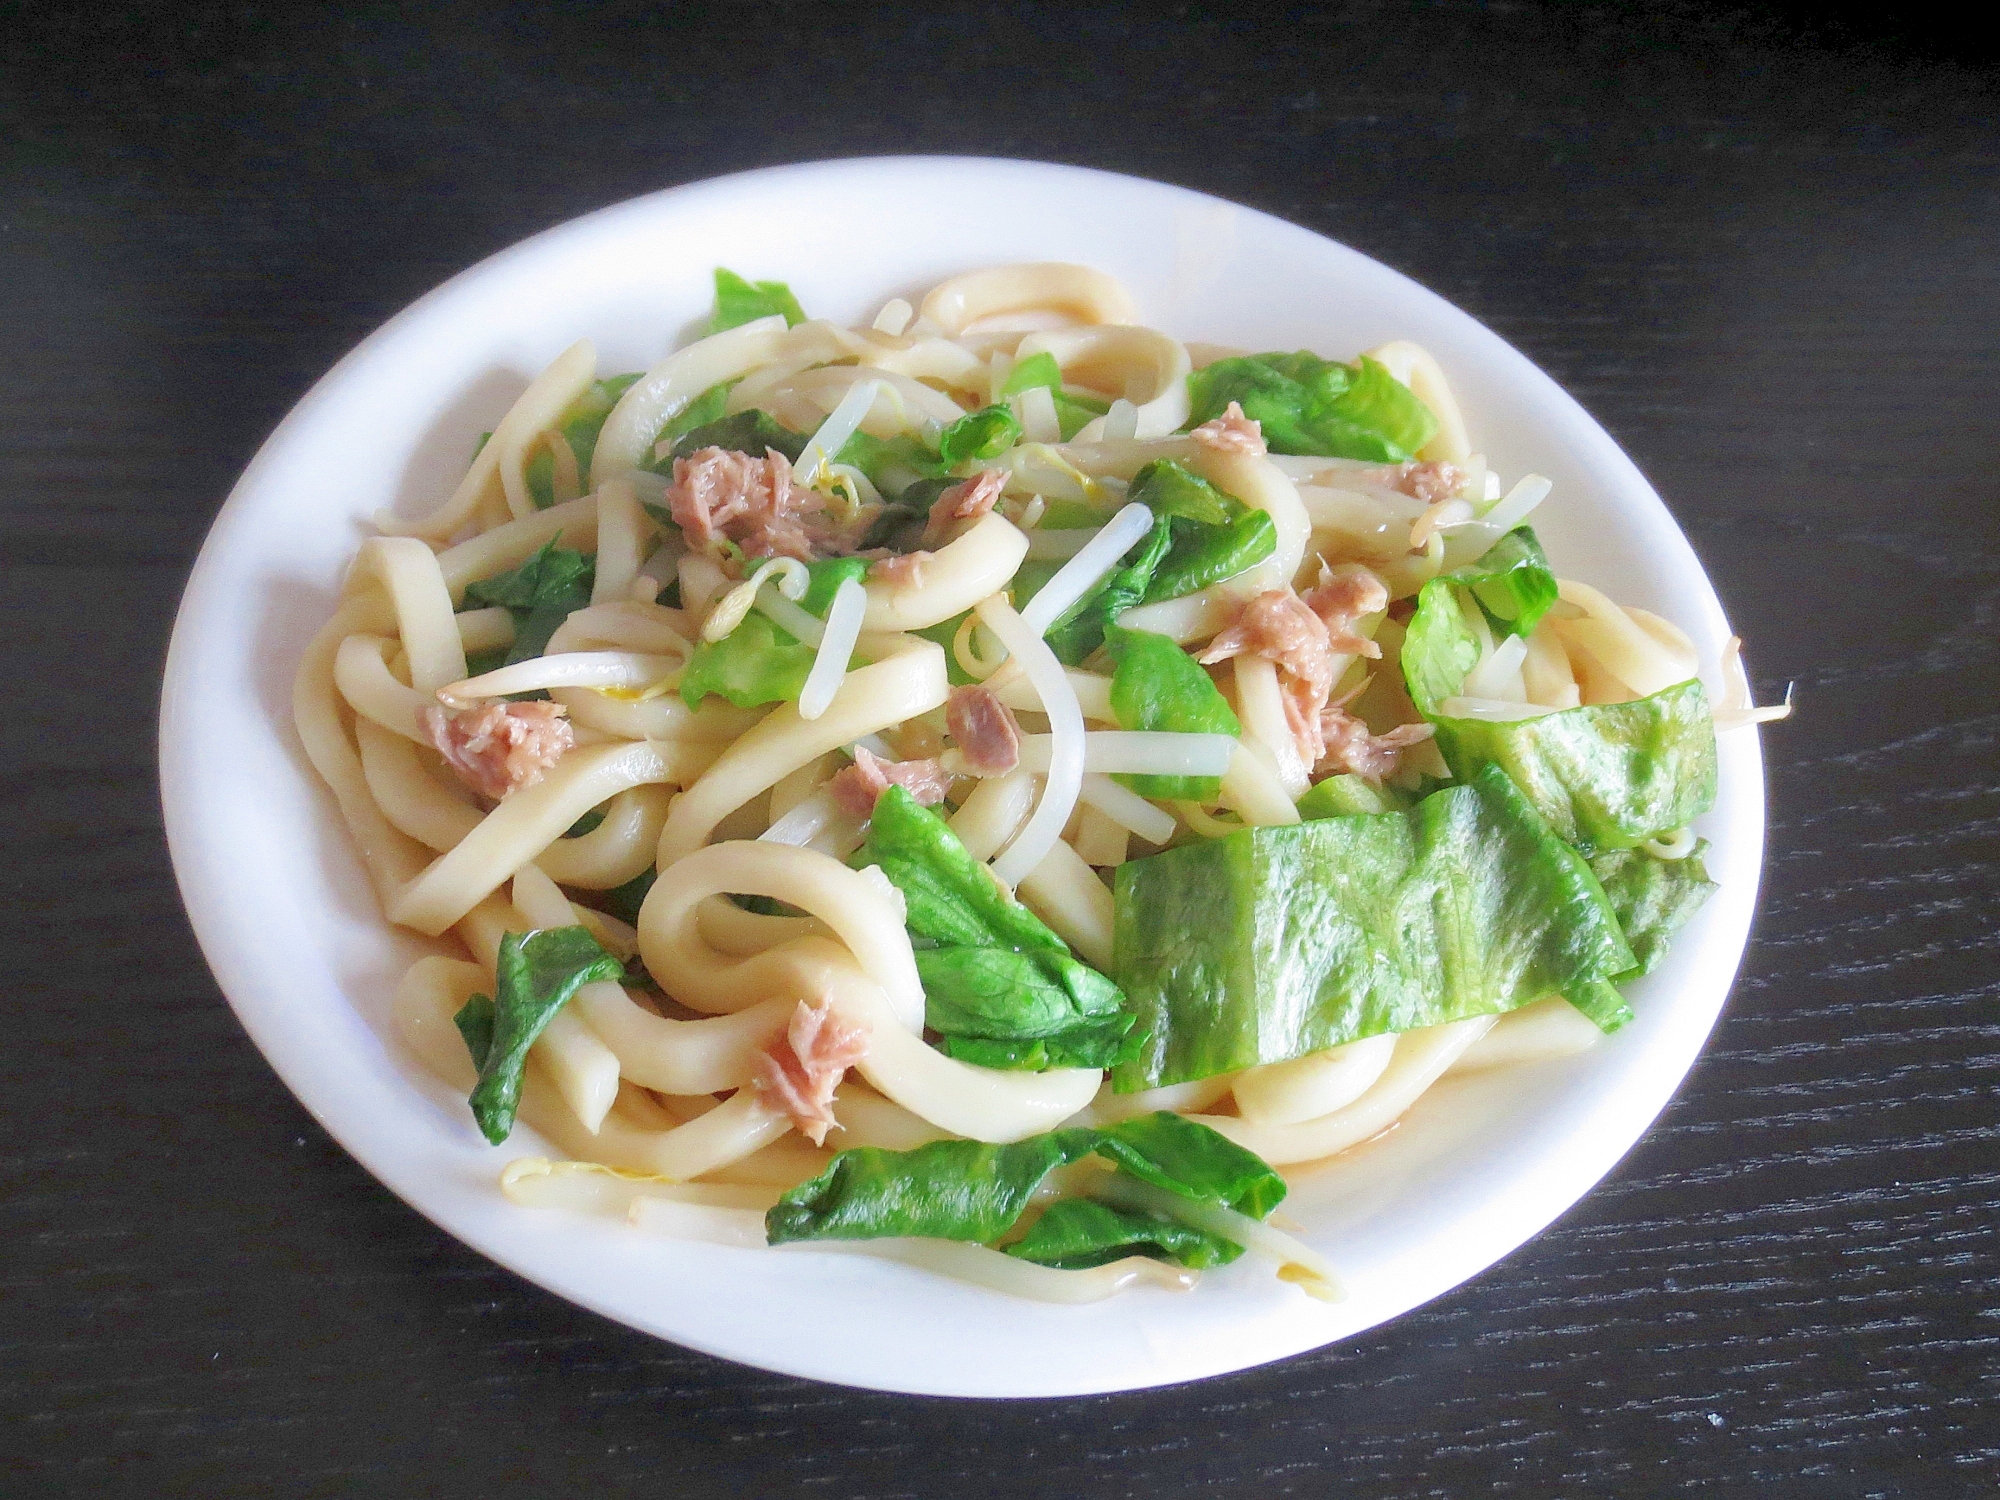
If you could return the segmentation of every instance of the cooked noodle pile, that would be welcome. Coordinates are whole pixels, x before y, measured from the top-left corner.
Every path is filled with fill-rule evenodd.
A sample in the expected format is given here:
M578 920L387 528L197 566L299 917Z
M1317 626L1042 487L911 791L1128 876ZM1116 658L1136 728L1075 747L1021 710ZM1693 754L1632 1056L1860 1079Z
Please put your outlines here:
M440 943L403 976L394 1006L406 1042L500 1140L517 1115L565 1160L512 1159L501 1186L520 1203L620 1215L653 1232L752 1246L794 1238L874 1250L1030 1297L1087 1301L1141 1279L1176 1286L1247 1247L1323 1292L1331 1269L1266 1221L1287 1171L1345 1152L1387 1129L1443 1074L1582 1050L1622 1013L1609 981L1651 963L1669 925L1624 888L1699 868L1685 816L1700 792L1618 789L1662 812L1610 836L1586 793L1520 748L1525 733L1606 735L1654 704L1690 737L1757 720L1732 643L1711 713L1688 637L1666 620L1550 574L1524 522L1551 486L1533 474L1506 484L1474 449L1442 370L1413 344L1386 344L1352 366L1188 345L1145 326L1116 282L1077 266L1012 266L960 276L854 330L802 318L784 287L718 274L717 330L638 376L604 380L587 340L562 353L501 417L453 495L417 522L382 515L297 675L296 722L393 922ZM1297 850L1269 829L1402 841L1373 859L1427 871L1451 817L1477 815L1476 783L1509 828L1528 827L1570 901L1610 902L1615 958L1556 994L1529 973L1340 1015L1337 954L1319 962L1315 1018L1275 1044L1270 1016L1211 1031L1173 965L1198 909L1158 912L1207 849ZM991 1221L958 1228L867 1196L915 1161L992 1187ZM1174 1155L1195 1141L1229 1152L1231 1187L1190 1189ZM996 1156L953 1141L1044 1153L1005 1195ZM1284 947L1246 984L1286 991ZM1417 649L1457 663L1434 685ZM1242 886L1242 910L1283 894Z

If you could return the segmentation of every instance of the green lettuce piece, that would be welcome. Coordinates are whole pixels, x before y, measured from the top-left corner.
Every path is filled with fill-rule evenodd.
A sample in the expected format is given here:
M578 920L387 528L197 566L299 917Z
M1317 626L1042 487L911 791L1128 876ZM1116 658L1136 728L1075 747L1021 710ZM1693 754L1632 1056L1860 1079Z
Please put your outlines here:
M1041 352L1018 363L1010 373L999 394L1004 398L1037 388L1049 389L1056 413L1062 440L1068 441L1094 418L1107 412L1109 403L1093 396L1063 390L1061 369L1051 353Z
M1275 523L1267 512L1250 508L1174 460L1156 460L1137 472L1128 491L1128 499L1147 504L1172 540L1149 579L1141 602L1152 603L1184 596L1241 573L1272 554L1276 545Z
M1497 631L1528 636L1558 598L1558 584L1534 531L1522 525L1498 538L1478 560L1442 576L1456 586L1467 588Z
M1109 694L1113 714L1121 729L1241 735L1241 724L1205 670L1169 636L1108 626L1104 641L1116 664ZM1120 774L1116 779L1145 797L1209 800L1219 793L1220 777Z
M1046 388L1052 391L1060 391L1062 384L1061 370L1052 353L1044 351L1016 363L1010 372L999 393L1002 397L1016 395L1035 388Z
M1590 858L1591 867L1605 890L1637 962L1636 967L1619 977L1622 982L1651 972L1665 956L1669 940L1718 887L1709 879L1704 862L1709 846L1703 839L1687 857L1665 860L1639 849L1609 850Z
M1368 461L1401 462L1412 458L1436 433L1436 417L1380 364L1365 355L1353 366L1326 361L1307 351L1270 353L1221 360L1189 376L1191 405L1188 429L1221 415L1230 401L1236 401L1247 416L1258 421L1267 445L1276 453L1335 456Z
M1172 526L1162 520L1126 554L1126 558L1092 589L1073 603L1045 632L1045 639L1058 659L1068 665L1078 665L1103 644L1107 626L1126 610L1144 602L1156 570L1172 544Z
M816 649L801 642L759 611L752 609L728 635L717 641L700 643L684 670L679 691L690 708L695 707L708 695L720 696L739 708L797 699L816 656ZM850 556L807 563L811 582L799 604L810 614L823 618L842 580L865 580L869 560Z
M724 418L733 381L724 381L704 390L664 424L647 448L641 467L671 476L674 449L686 434ZM672 519L664 507L648 505L649 509L665 524ZM664 457L653 457L663 443L668 450Z
M606 418L626 389L641 377L635 372L593 382L558 419L557 426L573 451L583 483L583 493L590 493L589 474L597 440ZM547 508L555 503L553 476L555 462L545 446L538 445L524 468L524 476L532 499L538 508Z
M624 968L581 926L504 934L498 951L496 997L473 996L455 1018L480 1073L468 1102L485 1137L495 1145L505 1141L517 1115L523 1070L530 1047L557 1011L587 982L622 979Z
M894 496L896 505L924 514L939 494L959 481L948 475L946 463L913 432L903 431L887 439L876 438L857 427L834 457L834 461L860 469L884 496Z
M944 820L921 806L906 789L892 785L878 797L865 842L851 863L877 866L903 894L907 926L917 944L917 967L926 992L926 1024L944 1037L947 1053L984 1066L1039 1069L1054 1066L1107 1067L1132 1054L1132 1019L1115 984L1073 956L1065 941L1004 890L969 853Z
M1716 785L1716 749L1712 718L1700 683L1694 679L1631 702L1587 706L1501 723L1443 715L1441 707L1480 659L1480 644L1459 602L1462 587L1497 619L1496 607L1527 609L1513 621L1539 616L1531 605L1545 592L1536 574L1547 574L1531 533L1509 533L1523 540L1488 568L1483 562L1434 579L1423 587L1400 653L1410 700L1436 728L1437 746L1456 777L1467 781L1484 765L1504 769L1559 836L1588 854L1604 849L1628 848L1683 826L1712 806Z
M1086 503L1060 499L1048 500L1039 523L1040 528L1048 530L1071 530L1094 529L1106 523L1107 515Z
M1228 1264L1242 1255L1242 1247L1180 1221L1155 1213L1116 1208L1088 1198L1069 1198L1053 1203L1019 1240L1003 1246L1006 1254L1059 1269L1087 1269L1137 1254L1192 1268L1205 1269Z
M594 579L595 557L560 547L553 539L514 570L466 585L464 608L505 606L513 617L516 635L501 664L511 664L541 656L551 635L573 611L589 605Z
M714 271L715 309L707 331L711 335L773 315L784 315L788 326L795 326L806 320L803 311L787 284L776 281L750 282L732 271L719 267Z
M1616 978L1636 965L1603 889L1581 856L1557 837L1502 771L1486 766L1467 784L1433 792L1408 813L1327 817L1285 827L1257 827L1126 863L1117 871L1114 975L1148 1037L1142 1056L1115 1076L1119 1091L1149 1088L1288 1059L1365 1037L1498 1012Z
M1343 773L1329 777L1311 787L1297 802L1298 815L1305 820L1354 815L1370 815L1406 811L1409 801L1394 789L1372 783L1356 775Z
M1008 407L995 404L969 413L945 427L938 437L938 459L949 470L967 462L996 457L1017 442L1022 433L1022 426Z
M1172 531L1172 544L1150 579L1142 602L1151 603L1178 598L1234 577L1270 557L1276 550L1276 523L1267 511L1247 509L1225 526L1209 526L1177 519L1161 523Z
M917 1236L991 1244L1011 1231L1035 1191L1051 1171L1096 1152L1128 1174L1192 1201L1219 1205L1261 1220L1269 1214L1285 1196L1284 1180L1261 1159L1199 1123L1163 1111L1103 1128L1066 1128L1003 1146L955 1140L933 1142L906 1152L864 1147L839 1153L821 1175L785 1193L765 1218L770 1244L802 1240Z
M669 459L687 458L705 447L716 447L761 458L769 450L776 450L795 462L803 450L810 435L798 433L782 425L762 409L754 408L713 419L687 429L677 438Z

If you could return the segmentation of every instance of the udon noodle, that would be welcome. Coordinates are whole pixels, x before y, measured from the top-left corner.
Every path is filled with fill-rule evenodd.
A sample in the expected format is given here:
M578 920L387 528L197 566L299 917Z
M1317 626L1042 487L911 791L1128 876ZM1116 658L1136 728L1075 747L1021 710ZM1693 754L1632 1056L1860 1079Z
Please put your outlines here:
M1421 448L1396 461L1280 452L1238 406L1196 422L1189 377L1232 354L1143 327L1124 288L1079 266L1029 265L971 272L852 329L777 313L738 322L673 353L635 379L605 384L588 340L564 351L498 419L458 488L428 516L380 518L296 677L296 726L392 922L436 942L397 986L393 1010L411 1052L456 1090L480 1087L479 1043L464 1028L475 997L497 994L520 936L580 928L622 976L587 978L542 1018L518 1075L518 1114L556 1159L515 1151L498 1181L519 1204L623 1217L650 1233L761 1247L773 1206L854 1147L904 1153L945 1141L1015 1144L1173 1112L1292 1174L1364 1145L1448 1074L1573 1053L1597 1043L1601 1029L1560 995L1158 1087L1119 1092L1103 1066L988 1066L937 1038L905 890L855 857L886 785L938 810L961 847L1086 967L1118 973L1117 868L1167 850L1301 822L1301 802L1333 775L1405 800L1453 775L1397 670L1414 595L1522 524L1551 491L1537 475L1506 481L1486 464L1436 360L1400 340L1369 357L1433 416ZM1163 459L1225 497L1270 539L1254 564L1114 615L1116 628L1164 638L1234 713L1232 733L1121 723L1105 647L1057 653L1050 640L1157 525L1135 481ZM1468 609L1478 658L1441 710L1456 721L1506 726L1580 707L1631 703L1698 676L1694 645L1667 620L1568 579L1532 631L1510 635ZM1152 1251L1067 1270L979 1244L891 1235L857 1246L1022 1296L1076 1302L1196 1276ZM1042 1179L1022 1223L1065 1196L1186 1220L1324 1290L1332 1274L1318 1254L1250 1214L1185 1199L1084 1156ZM1713 718L1726 728L1774 715L1752 707L1732 641ZM744 688L752 638L791 665L782 692ZM1686 858L1695 841L1681 828L1651 839L1648 858ZM744 444L675 449L686 434L752 433ZM1196 795L1147 794L1164 777L1207 789ZM769 432L804 438L790 461L765 443Z

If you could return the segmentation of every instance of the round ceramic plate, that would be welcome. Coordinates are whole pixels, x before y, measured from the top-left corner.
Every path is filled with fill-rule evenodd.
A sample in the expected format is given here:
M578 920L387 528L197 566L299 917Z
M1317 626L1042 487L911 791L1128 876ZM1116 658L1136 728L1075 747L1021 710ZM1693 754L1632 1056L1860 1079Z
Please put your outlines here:
M392 320L332 370L273 433L222 509L185 590L167 668L161 727L163 801L177 877L208 961L249 1034L313 1116L391 1190L465 1243L559 1295L657 1336L767 1369L885 1390L984 1396L1047 1396L1145 1387L1234 1371L1354 1336L1461 1284L1527 1240L1587 1192L1640 1136L1684 1077L1721 1008L1746 938L1763 846L1762 770L1754 731L1724 736L1718 804L1700 823L1720 888L1658 971L1631 990L1637 1021L1581 1057L1444 1081L1391 1134L1304 1182L1286 1208L1343 1270L1349 1295L1331 1306L1309 1299L1250 1256L1185 1293L1145 1288L1081 1309L1027 1303L882 1260L810 1249L752 1250L660 1241L613 1222L513 1207L495 1187L505 1161L546 1148L525 1131L503 1149L482 1142L464 1104L400 1049L389 1017L389 994L416 948L388 928L290 724L291 679L375 510L426 511L451 490L476 442L533 374L580 335L596 340L602 371L645 368L688 337L709 307L713 267L788 281L809 313L853 324L957 271L1009 261L1056 260L1102 267L1134 291L1143 321L1185 338L1259 349L1309 347L1338 359L1396 337L1425 344L1450 374L1475 440L1507 479L1538 469L1556 485L1534 520L1559 570L1681 623L1711 663L1730 631L1688 542L1642 475L1589 415L1520 354L1463 313L1381 264L1294 225L1183 189L1075 168L995 160L906 158L834 162L754 172L646 196L548 231L463 273Z

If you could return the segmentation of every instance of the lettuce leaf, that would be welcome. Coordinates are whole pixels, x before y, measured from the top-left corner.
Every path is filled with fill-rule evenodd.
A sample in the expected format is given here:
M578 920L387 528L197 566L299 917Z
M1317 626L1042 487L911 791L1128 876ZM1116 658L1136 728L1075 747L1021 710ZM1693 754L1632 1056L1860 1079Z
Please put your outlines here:
M769 450L776 450L795 462L810 437L785 427L762 409L753 409L715 418L685 429L675 442L669 460L690 457L701 449L712 446L761 458Z
M1480 644L1460 604L1462 595L1483 610L1496 629L1526 634L1554 602L1556 584L1532 531L1522 527L1502 538L1479 562L1431 580L1421 591L1400 654L1410 700L1436 728L1439 750L1457 778L1468 779L1482 766L1496 765L1507 773L1559 835L1589 855L1600 849L1628 848L1683 826L1713 805L1717 759L1713 723L1700 683L1694 679L1631 702L1577 707L1522 720L1499 722L1449 717L1439 711L1480 658Z
M1106 628L1105 643L1116 664L1109 695L1113 714L1121 729L1240 735L1241 724L1206 671L1169 636L1129 630L1113 625ZM1115 778L1144 797L1208 800L1219 794L1220 777L1122 774Z
M1192 1268L1205 1269L1228 1264L1242 1255L1242 1247L1180 1221L1159 1214L1116 1208L1088 1198L1070 1198L1054 1202L1020 1239L1004 1246L1006 1254L1061 1269L1087 1269L1137 1254Z
M1257 1156L1192 1120L1161 1111L1106 1127L1062 1129L1003 1146L960 1140L937 1141L905 1152L863 1147L839 1153L819 1176L786 1192L766 1216L767 1237L772 1244L804 1240L918 1236L991 1244L1009 1233L1050 1171L1096 1153L1124 1172L1193 1201L1216 1204L1262 1220L1285 1196L1284 1180ZM1181 1240L1194 1253L1213 1253L1212 1247ZM1162 1251L1175 1248L1157 1238L1147 1241Z
M802 643L760 611L752 608L730 634L717 641L700 643L684 670L679 691L691 709L712 693L741 708L797 699L816 656L815 648ZM807 564L811 580L800 604L807 612L823 618L840 583L846 579L864 580L870 563L866 558L848 557L821 560Z
M1092 420L1108 411L1109 403L1089 394L1064 391L1060 367L1051 353L1041 352L1017 363L998 394L1004 398L1037 388L1048 388L1055 409L1062 441L1069 441Z
M954 470L966 462L997 457L1020 438L1023 429L1008 407L995 404L969 413L945 427L938 436L938 458L945 468Z
M788 328L806 320L803 311L787 284L776 281L750 282L732 271L717 267L714 273L715 307L707 331L711 335L775 314L784 315Z
M1127 497L1149 505L1172 540L1148 581L1142 603L1152 603L1184 596L1241 573L1272 554L1276 545L1275 523L1267 512L1250 508L1174 460L1156 460L1137 471Z
M597 440L606 418L626 389L641 377L637 372L593 382L558 419L557 426L574 453L585 494L590 493L589 474ZM536 507L547 508L555 503L553 459L545 445L538 445L524 468L524 477Z
M496 997L474 995L454 1018L480 1073L468 1102L485 1137L495 1145L508 1139L517 1114L523 1072L530 1047L557 1011L587 982L622 979L624 968L581 926L504 934L498 951Z
M1468 784L1435 791L1408 813L1327 817L1285 827L1257 827L1129 862L1117 871L1114 976L1148 1036L1142 1056L1114 1076L1120 1092L1186 1081L1299 1056L1356 1039L1508 1010L1558 992L1572 997L1629 972L1636 964L1605 893L1581 855L1560 840L1501 771L1486 766Z
M1221 415L1231 400L1258 423L1273 453L1321 455L1380 462L1401 462L1412 458L1436 433L1436 417L1380 364L1365 355L1353 366L1326 361L1307 351L1268 353L1221 360L1189 376L1191 405L1188 429Z
M865 842L850 863L878 867L903 894L907 925L917 944L917 967L926 992L926 1024L944 1037L947 1054L990 1067L1110 1066L1133 1053L1132 1022L1117 986L1075 957L1060 937L1010 894L971 856L944 820L923 807L902 787L891 786L878 797Z
M560 547L553 539L515 569L466 585L463 608L505 606L513 617L516 636L500 664L511 664L541 656L551 636L572 611L588 606L594 582L595 557Z
M1311 787L1297 802L1298 815L1305 820L1343 816L1377 814L1406 811L1410 803L1396 789L1372 783L1359 776L1344 773L1329 777Z
M1605 851L1589 861L1614 909L1627 942L1637 961L1635 968L1618 977L1625 981L1651 972L1665 956L1669 939L1718 888L1708 877L1704 861L1709 845L1703 839L1687 857L1665 860L1639 849Z
M1125 560L1053 622L1044 636L1056 657L1067 665L1078 665L1103 643L1107 626L1123 612L1146 600L1154 573L1172 545L1172 526L1161 522L1125 555Z

